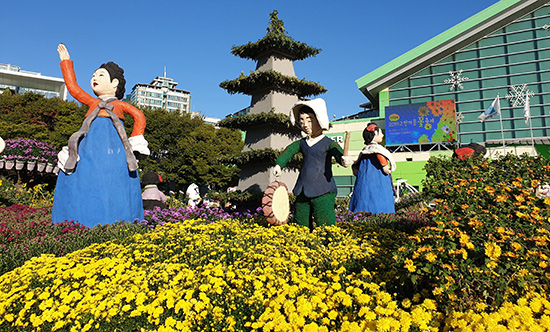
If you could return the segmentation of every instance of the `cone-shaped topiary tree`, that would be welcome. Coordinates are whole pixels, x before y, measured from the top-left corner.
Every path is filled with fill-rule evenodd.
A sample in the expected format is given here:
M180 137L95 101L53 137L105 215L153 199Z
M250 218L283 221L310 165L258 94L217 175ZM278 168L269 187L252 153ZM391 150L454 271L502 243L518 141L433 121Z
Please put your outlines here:
M326 89L318 83L297 78L294 72L293 61L300 60L316 55L322 50L311 47L304 43L296 41L288 35L284 27L283 21L278 18L278 13L275 9L270 15L270 20L266 36L255 42L250 42L241 46L234 46L231 51L234 56L257 61L256 70L247 75L243 73L236 79L222 82L220 86L231 94L240 93L252 96L248 114L233 118L228 118L221 121L220 126L239 129L246 132L245 144L242 154L231 159L231 163L237 163L241 169L239 189L244 190L255 189L263 191L269 183L275 180L271 170L278 153L294 140L299 138L300 132L299 128L290 126L288 116L293 105L300 99L325 93ZM295 184L297 176L296 170L284 171L281 180L291 187Z

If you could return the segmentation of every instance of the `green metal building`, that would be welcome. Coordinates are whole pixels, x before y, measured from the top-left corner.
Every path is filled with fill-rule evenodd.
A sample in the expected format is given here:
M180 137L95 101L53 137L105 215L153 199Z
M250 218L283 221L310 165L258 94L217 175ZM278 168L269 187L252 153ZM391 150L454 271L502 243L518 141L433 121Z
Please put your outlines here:
M457 142L452 146L448 144L415 144L395 147L387 146L393 153L399 165L393 179L400 177L408 179L409 183L419 187L424 176L423 166L431 154L450 154L457 144L480 143L490 149L520 154L532 151L544 156L549 156L550 138L550 112L544 112L550 105L550 5L548 0L502 0L373 71L356 80L357 86L370 102L377 117L345 121L335 121L328 136L339 136L344 131L350 131L353 145L361 133L346 129L355 121L363 124L372 120L384 129L386 107L452 99L455 103L457 123ZM339 196L344 196L354 181L349 169L334 168L340 188ZM500 100L501 116L484 121L479 121L478 116L489 107L498 94ZM526 125L524 117L524 105L528 96L531 118L530 125ZM359 147L349 148L358 153Z

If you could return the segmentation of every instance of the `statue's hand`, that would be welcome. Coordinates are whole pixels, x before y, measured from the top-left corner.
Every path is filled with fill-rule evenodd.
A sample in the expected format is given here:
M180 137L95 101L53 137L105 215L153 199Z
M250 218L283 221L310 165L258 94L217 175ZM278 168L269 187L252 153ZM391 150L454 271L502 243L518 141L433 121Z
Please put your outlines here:
M352 165L354 160L349 156L342 156L342 166L347 168L348 167Z
M60 169L65 173L68 175L72 173L74 171L65 169L65 164L69 157L69 150L68 146L64 146L60 152L58 154L58 160L57 164L59 168ZM77 156L77 161L79 161L81 157Z
M138 136L133 136L129 138L129 142L132 148L132 150L137 152L143 155L150 155L150 151L148 147L148 143L145 139L143 135L136 135Z
M57 50L59 54L60 58L61 61L66 60L70 60L70 56L68 51L66 47L63 43L60 43L58 46Z
M273 170L273 172L274 176L279 177L281 176L282 170L280 166L278 165L276 165Z

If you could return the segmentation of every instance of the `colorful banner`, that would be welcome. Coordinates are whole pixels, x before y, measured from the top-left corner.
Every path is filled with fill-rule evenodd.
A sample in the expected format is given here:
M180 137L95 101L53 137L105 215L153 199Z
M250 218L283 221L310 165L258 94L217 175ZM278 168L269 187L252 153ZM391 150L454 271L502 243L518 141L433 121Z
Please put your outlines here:
M457 140L457 128L455 112L455 101L452 99L414 104L391 106L385 107L385 125L386 145L398 145L441 142L452 142Z

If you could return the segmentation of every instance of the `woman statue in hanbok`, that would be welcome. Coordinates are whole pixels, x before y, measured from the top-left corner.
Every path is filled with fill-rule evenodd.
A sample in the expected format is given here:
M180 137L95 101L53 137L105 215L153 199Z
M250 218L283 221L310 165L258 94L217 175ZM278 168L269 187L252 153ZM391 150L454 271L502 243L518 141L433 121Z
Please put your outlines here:
M363 132L363 138L366 145L361 152L358 158L352 166L353 173L357 176L350 202L349 210L353 212L364 211L375 213L395 213L393 186L391 174L396 168L396 164L391 154L387 149L380 145L384 136L381 129L374 123L369 123Z
M136 219L143 219L143 207L137 161L133 151L146 156L150 153L143 135L146 123L145 117L141 111L131 105L120 100L124 97L125 89L124 71L112 61L102 65L94 73L91 80L91 88L97 97L93 97L80 88L76 81L73 65L66 46L60 43L58 49L63 77L69 92L78 101L90 107L80 130L70 137L68 144L58 155L58 165L61 170L58 176L52 212L53 222L60 222L74 220L85 226L92 227L100 223L110 223L123 220L132 222ZM133 131L128 139L123 125L124 113L129 114L134 120Z

